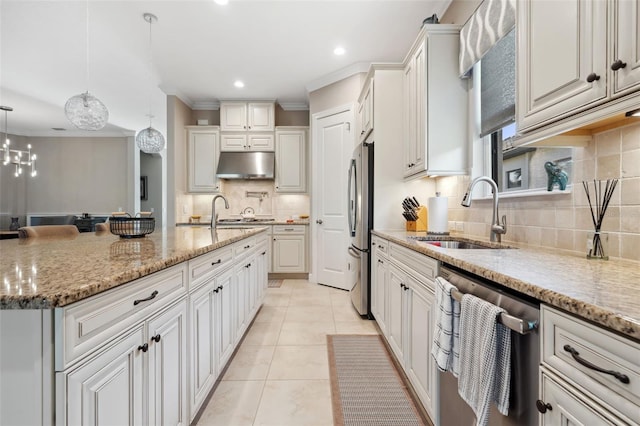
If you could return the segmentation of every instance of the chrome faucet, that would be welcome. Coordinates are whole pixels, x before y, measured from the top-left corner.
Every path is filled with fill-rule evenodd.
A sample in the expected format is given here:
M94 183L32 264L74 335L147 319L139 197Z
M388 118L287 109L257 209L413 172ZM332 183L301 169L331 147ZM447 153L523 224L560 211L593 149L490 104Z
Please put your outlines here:
M215 205L216 201L218 198L222 198L224 200L226 209L229 209L229 204L226 198L222 195L215 195L212 201L211 226L211 232L215 231L216 227L217 219L218 216L215 210Z
M493 208L491 229L490 236L490 241L495 242L501 242L501 235L506 233L507 228L506 221L506 216L502 216L502 222L501 224L498 209L498 188L496 183L490 178L486 176L481 176L474 179L469 185L461 203L462 206L466 207L470 207L472 199L471 195L473 188L478 182L482 181L486 182L491 186L493 198Z

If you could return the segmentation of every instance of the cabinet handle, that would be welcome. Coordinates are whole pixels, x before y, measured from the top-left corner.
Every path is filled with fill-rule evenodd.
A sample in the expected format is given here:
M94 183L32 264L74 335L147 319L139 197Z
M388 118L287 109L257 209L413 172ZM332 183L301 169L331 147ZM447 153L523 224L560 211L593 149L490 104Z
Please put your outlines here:
M250 245L246 245L245 247L244 245L244 249L247 249L251 247Z
M156 342L156 343L160 341L161 339L161 335L159 334L156 335L151 338L151 340Z
M584 366L590 369L606 374L612 375L621 382L625 384L629 384L630 380L628 376L619 372L611 370L607 370L597 366L584 359L579 356L579 352L574 348L567 344L562 348L567 352L569 352L575 361Z
M405 286L402 282L400 285L403 290L405 287Z
M218 287L214 289L213 290L214 293L218 293L220 289L220 287Z
M137 305L142 302L149 301L153 299L158 295L158 291L156 290L157 291L153 291L149 297L142 299L138 299L133 302L134 306Z
M591 73L586 77L586 81L589 83L591 83L600 79L600 76L595 73Z
M223 290L223 286L222 285L218 287L217 290L222 291Z
M317 220L316 221L317 224L322 224L323 222L323 220L321 219L319 219Z
M251 263L250 263L246 265L245 264L245 268L247 268L251 267Z
M266 253L266 251L264 251L260 254L263 255L267 254Z
M147 352L148 350L148 345L149 344L145 343L142 345L138 346L138 350L143 352Z
M617 71L620 69L625 68L627 64L621 60L619 59L618 58L611 66L611 70L616 71Z
M380 259L378 259L378 263L385 263Z
M537 400L536 402L536 406L539 412L543 414L546 413L547 410L552 411L552 407L550 403L545 403L545 402L541 400Z
M410 290L409 289L409 287L405 285L404 286L404 291Z
M223 261L220 259L219 259L216 261L211 263L212 266L218 264L219 264Z
M294 231L294 229L292 228L285 228L282 230L287 231Z
M411 163L407 164L407 167L410 168L414 167L415 163Z

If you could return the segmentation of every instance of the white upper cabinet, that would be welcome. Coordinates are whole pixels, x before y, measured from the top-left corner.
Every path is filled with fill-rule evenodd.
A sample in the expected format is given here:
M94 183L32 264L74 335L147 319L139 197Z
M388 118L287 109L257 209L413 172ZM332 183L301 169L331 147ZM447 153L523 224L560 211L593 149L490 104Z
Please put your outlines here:
M274 151L274 134L231 133L223 133L220 138L221 140L220 151Z
M607 28L607 1L564 0L552 2L535 0L519 3L518 12L518 64L517 68L518 102L518 130L522 131L560 117L564 114L605 99L608 95L607 84L606 32Z
M256 132L274 131L275 125L275 104L268 102L222 102L220 108L221 131L247 131Z
M276 129L276 151L275 191L285 193L305 193L307 189L306 181L307 169L306 165L307 159L306 137L308 128L304 127L280 127Z
M366 138L373 129L373 94L374 86L373 79L370 79L365 91L361 96L358 102L358 111L357 111L359 135L359 140L362 141Z
M409 178L438 175L458 175L466 173L468 168L467 151L467 124L468 81L459 78L458 69L459 35L460 26L439 24L437 25L425 25L404 62L404 96L403 119L404 177Z
M519 3L518 11L517 94L517 118L518 132L523 133L550 124L568 116L596 108L601 110L612 105L609 100L622 97L640 89L640 35L638 31L638 2L627 0L568 0L554 1L535 0ZM624 110L627 105L621 104L620 109ZM603 115L617 111L604 111Z
M219 154L219 139L220 135L218 126L187 126L188 160L187 164L188 184L188 191L193 192L212 193L220 191L220 184L216 175L217 165Z

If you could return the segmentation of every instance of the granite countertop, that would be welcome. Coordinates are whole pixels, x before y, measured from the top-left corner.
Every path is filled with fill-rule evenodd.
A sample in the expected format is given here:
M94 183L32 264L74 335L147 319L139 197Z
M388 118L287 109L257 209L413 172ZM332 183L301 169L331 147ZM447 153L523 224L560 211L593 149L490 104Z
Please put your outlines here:
M525 247L509 244L503 249L448 249L408 239L407 237L426 234L413 232L374 230L374 234L403 246L492 281L574 314L634 339L640 342L640 264L632 261L618 260L589 260L575 253ZM479 240L454 236L453 238L475 242Z
M56 237L4 240L0 241L0 271L2 278L0 285L0 309L44 309L63 306L198 256L264 231L267 228L219 229L213 237L211 231L204 227L182 227L158 231L138 239L123 239L109 233L83 233L71 238Z

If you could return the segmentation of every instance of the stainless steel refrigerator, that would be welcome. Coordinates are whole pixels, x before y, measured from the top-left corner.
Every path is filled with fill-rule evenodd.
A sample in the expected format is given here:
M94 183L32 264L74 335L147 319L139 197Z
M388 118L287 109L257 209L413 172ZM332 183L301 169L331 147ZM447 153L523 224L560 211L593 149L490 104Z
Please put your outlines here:
M349 231L351 240L348 252L352 258L350 263L353 270L351 288L350 292L352 303L361 316L370 317L370 231L373 225L373 159L374 151L372 142L364 142L359 144L353 153L348 174L348 215Z

